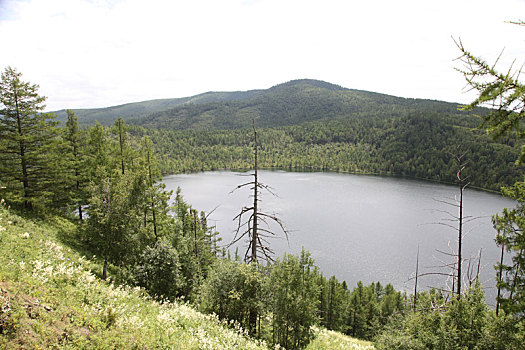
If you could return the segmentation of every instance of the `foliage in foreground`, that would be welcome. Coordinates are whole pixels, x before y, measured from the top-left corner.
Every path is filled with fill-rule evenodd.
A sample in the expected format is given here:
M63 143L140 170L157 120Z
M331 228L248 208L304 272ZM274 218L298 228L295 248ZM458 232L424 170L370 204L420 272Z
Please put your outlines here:
M389 324L375 339L376 348L385 350L398 349L416 350L431 349L475 349L480 350L499 349L520 350L525 342L525 323L510 315L496 317L494 310L489 310L485 302L485 298L479 283L475 283L458 299L454 299L445 304L441 294L434 291L426 292L419 295L417 310L400 315L391 319Z
M268 349L264 342L251 339L236 322L220 321L217 316L201 314L188 305L179 301L173 302L153 300L142 289L115 285L111 282L103 282L89 270L97 268L98 263L80 256L70 249L56 243L57 236L64 237L72 234L77 227L68 220L56 217L26 219L1 206L0 217L0 348L36 349L41 348L100 348L229 349ZM354 349L370 349L369 345L363 346L358 342L347 337L320 329L314 329L315 338L307 349L350 349L349 344L355 344Z
M264 344L248 339L241 328L227 327L227 322L219 322L216 316L200 314L189 306L179 302L172 303L152 300L140 289L100 281L89 269L96 265L53 242L53 237L58 227L67 232L75 228L71 223L57 218L52 224L28 221L1 208L1 250L0 273L2 294L1 299L1 330L0 347L6 348L156 348L203 349L229 349L233 348L260 349L266 348Z

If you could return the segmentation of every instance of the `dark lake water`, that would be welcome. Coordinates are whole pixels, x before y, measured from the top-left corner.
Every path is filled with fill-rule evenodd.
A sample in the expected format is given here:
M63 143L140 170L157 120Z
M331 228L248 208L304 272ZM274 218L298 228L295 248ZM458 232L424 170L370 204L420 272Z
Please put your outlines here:
M458 193L457 187L415 180L385 177L327 173L306 173L275 171L260 171L259 180L272 187L278 197L264 192L261 205L263 211L276 214L282 219L290 233L288 242L283 238L271 240L271 247L279 258L286 252L297 254L303 247L308 250L325 276L335 275L339 280L345 280L351 289L360 280L367 284L379 280L382 284L391 283L398 289L412 291L413 281L408 280L414 276L418 246L420 251L420 272L449 272L435 267L450 262L450 258L436 250L452 253L457 248L457 231L443 224L457 225L447 220L457 215L458 209L442 202L453 202ZM208 218L220 233L224 244L231 242L237 224L233 220L243 206L251 206L250 191L246 188L230 193L238 185L251 180L246 174L224 171L166 176L163 180L168 189L175 190L180 185L185 200L195 208L208 212L218 207ZM495 232L491 223L491 216L505 207L514 207L514 202L499 195L468 189L464 194L464 212L466 216L480 217L464 226L463 256L476 258L481 248L481 280L488 295L489 303L494 304L495 287L493 266L499 260L499 250L494 242ZM446 277L426 276L420 279L420 288L434 287L446 288ZM247 246L246 242L238 242L239 252L243 254ZM464 275L469 264L467 260L463 265ZM477 268L477 259L470 264Z

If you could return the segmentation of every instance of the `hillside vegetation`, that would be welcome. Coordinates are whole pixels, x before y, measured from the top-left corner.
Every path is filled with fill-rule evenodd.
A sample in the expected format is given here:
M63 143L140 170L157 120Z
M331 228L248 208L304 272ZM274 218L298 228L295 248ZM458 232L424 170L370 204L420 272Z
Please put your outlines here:
M87 259L58 241L73 236L77 225L61 217L47 217L45 221L38 218L24 218L14 213L2 205L0 209L0 348L11 349L82 348L133 349L153 348L172 349L268 349L264 342L251 339L244 330L227 320L221 321L215 316L202 314L183 302L172 302L153 300L143 289L116 285L109 281L104 283L92 270L97 265L95 257ZM369 343L361 342L338 333L315 328L316 337L306 349L374 349Z
M415 112L452 113L459 116L467 114L457 111L457 104L436 101L415 99L408 99L364 91L347 89L339 86L316 80L297 80L278 85L266 90L259 91L250 98L236 101L221 101L206 103L195 103L183 105L163 111L156 112L130 121L131 123L147 127L177 130L190 129L198 130L215 129L234 129L250 127L254 118L259 127L273 127L295 125L314 121L340 119L364 119L374 117L387 118L404 116Z
M520 152L520 144L513 138L493 140L478 129L481 120L468 113L459 111L457 104L439 101L401 98L377 93L349 89L321 81L304 79L288 82L268 89L243 92L212 92L186 98L148 101L101 109L77 111L80 125L92 125L95 119L107 125L120 116L134 126L131 131L138 138L146 135L150 136L160 157L160 167L163 174L220 169L246 169L251 167L252 159L250 148L253 121L260 132L261 142L260 167L304 171L327 171L405 176L455 184L457 169L454 156L462 155L466 163L471 186L497 191L521 179L524 169L514 166ZM484 109L477 109L474 113L484 115L488 111Z
M280 84L266 90L252 90L244 92L209 92L189 97L138 102L104 108L84 109L73 110L78 116L80 125L92 125L96 120L105 126L111 124L121 116L126 122L147 127L171 129L175 130L190 129L230 129L251 127L252 119L256 118L258 126L265 127L295 125L310 121L342 118L346 119L365 118L376 116L383 118L404 116L416 112L442 113L466 116L465 112L458 112L458 104L432 100L403 98L372 92L350 89L318 80L302 79ZM56 111L59 120L66 121L66 111Z
M79 109L73 110L82 117L80 123L83 125L90 125L97 121L104 125L108 125L112 123L120 117L124 119L133 119L142 117L153 113L170 109L180 105L200 103L206 103L220 101L234 101L248 98L258 93L259 89L245 92L209 92L190 97L166 99L159 99L147 101L129 103L121 105L103 108ZM59 120L64 122L67 118L67 114L65 109L54 112Z
M453 116L436 114L414 114L404 117L394 117L387 119L376 117L366 119L317 121L283 127L259 128L260 145L259 164L261 168L276 168L295 171L326 171L404 176L426 179L439 182L455 183L458 167L453 155L463 155L467 165L466 170L471 186L498 191L502 186L509 185L522 178L523 169L514 165L520 151L515 141L497 142L475 129L477 122L473 118L458 120ZM138 136L147 135L153 140L163 174L224 169L249 169L254 160L250 147L253 131L249 129L223 130L191 130L175 131L167 129L146 129L134 127L131 132Z

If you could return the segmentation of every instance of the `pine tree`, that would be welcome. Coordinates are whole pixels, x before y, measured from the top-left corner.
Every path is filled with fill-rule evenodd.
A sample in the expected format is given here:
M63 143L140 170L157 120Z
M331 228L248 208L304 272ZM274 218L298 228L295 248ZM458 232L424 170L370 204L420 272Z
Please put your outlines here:
M273 295L271 302L273 338L273 343L282 345L287 349L295 349L304 348L313 337L311 327L317 323L317 310L320 290L316 280L317 272L309 253L303 250L300 256L286 255L281 261L277 261L272 267L269 281Z
M144 219L146 224L150 223L152 227L154 237L157 242L160 233L159 227L159 223L166 219L168 212L168 201L172 191L166 192L164 183L160 183L161 175L153 148L153 144L151 140L148 136L144 136L141 143L141 153L142 157L141 161L145 178L144 187L145 185L144 212ZM124 169L124 163L122 160L122 169Z
M142 197L135 192L141 190L141 183L137 183L132 173L122 174L117 164L108 152L110 143L108 132L98 122L89 132L87 168L89 172L89 180L88 191L89 195L88 206L89 217L85 229L89 248L104 259L103 278L107 277L107 268L109 262L120 265L132 259L140 248L135 236L140 226L138 222L140 217L136 210L137 206L135 199Z
M58 177L56 165L59 159L55 154L56 148L54 144L57 139L58 130L53 115L43 113L45 97L40 96L37 91L40 86L21 81L22 74L8 66L1 75L0 86L0 180L7 191L7 199L24 204L25 208L32 209L37 201L47 200L53 189L54 182Z
M119 163L118 167L120 167L122 174L125 174L126 170L133 166L133 153L132 149L129 144L127 131L129 130L129 126L125 124L124 120L122 118L118 118L111 129L111 132L115 135L116 139L116 149L115 154L118 156L114 159Z
M83 135L79 129L77 117L73 110L66 110L67 116L66 126L64 129L64 138L66 145L67 152L69 162L68 171L70 175L70 181L67 189L71 198L71 202L75 205L78 210L79 219L83 220L83 211L82 207L87 201L87 195L85 187L85 184L87 180L85 174L85 152L83 152Z

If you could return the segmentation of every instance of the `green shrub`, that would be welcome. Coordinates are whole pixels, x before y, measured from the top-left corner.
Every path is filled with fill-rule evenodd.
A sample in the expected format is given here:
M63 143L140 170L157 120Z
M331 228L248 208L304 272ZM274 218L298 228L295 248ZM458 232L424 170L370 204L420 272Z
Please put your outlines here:
M180 273L180 268L179 259L177 251L166 242L162 241L158 241L152 246L147 246L140 256L139 261L135 268L134 273L136 283L150 292L150 294L174 300L179 294L180 288L183 284L183 279Z

